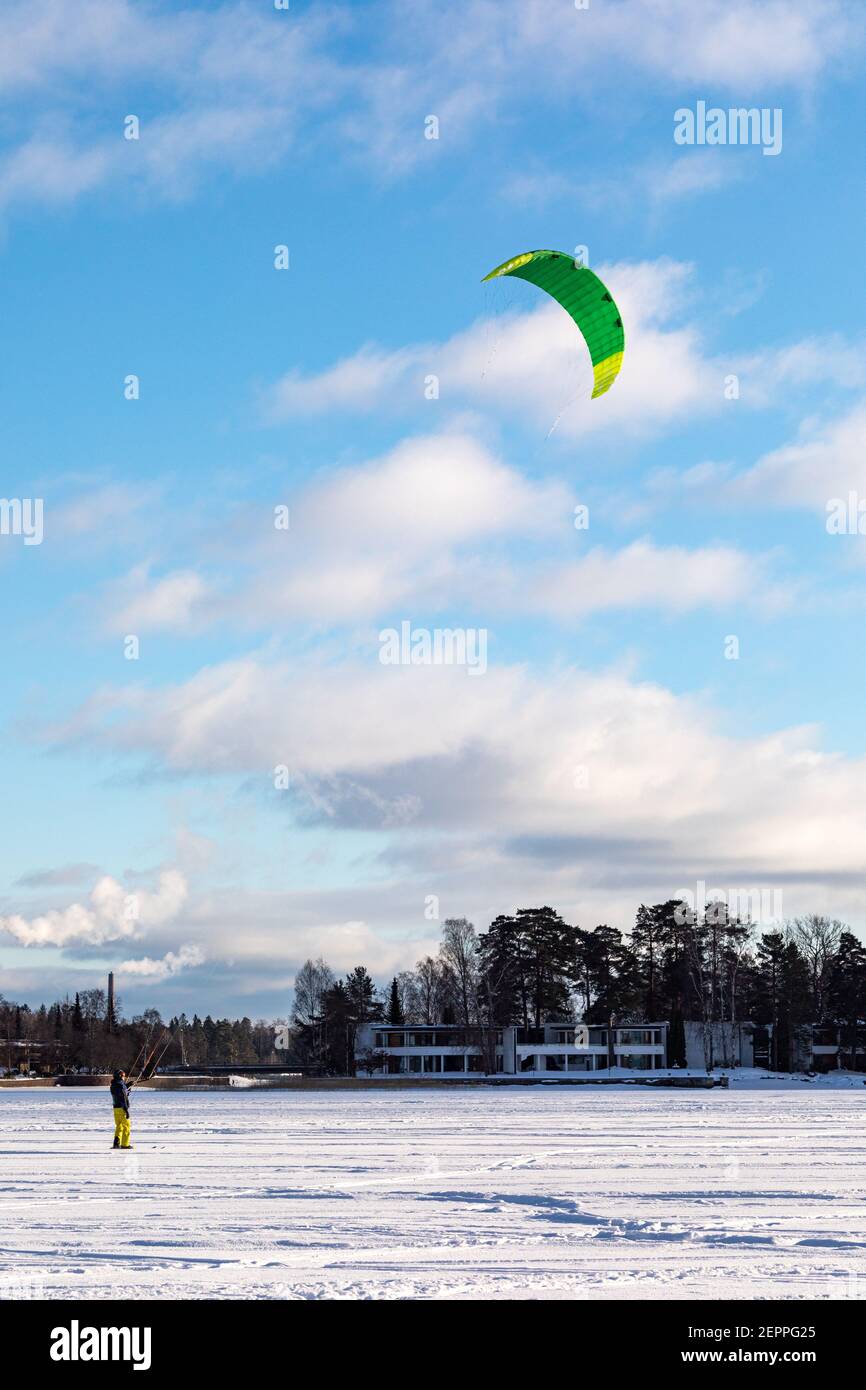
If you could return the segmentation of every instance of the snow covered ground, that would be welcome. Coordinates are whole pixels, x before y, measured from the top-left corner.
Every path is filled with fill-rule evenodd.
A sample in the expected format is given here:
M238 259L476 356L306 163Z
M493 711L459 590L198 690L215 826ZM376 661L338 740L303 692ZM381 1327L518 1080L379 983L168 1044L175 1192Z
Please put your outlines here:
M365 1298L854 1298L866 1296L866 1089L859 1078L777 1084L750 1077L728 1090L690 1091L550 1087L444 1090L148 1092L134 1094L133 1153L111 1152L111 1104L103 1089L0 1090L0 1297Z

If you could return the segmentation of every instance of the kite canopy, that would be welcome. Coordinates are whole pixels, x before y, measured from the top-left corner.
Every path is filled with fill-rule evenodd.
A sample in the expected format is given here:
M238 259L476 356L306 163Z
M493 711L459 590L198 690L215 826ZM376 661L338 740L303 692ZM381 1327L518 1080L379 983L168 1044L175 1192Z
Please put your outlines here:
M605 393L613 383L621 367L624 349L624 331L619 311L604 283L587 267L576 262L572 256L552 250L535 250L511 258L484 277L485 281L508 275L524 279L544 290L562 306L578 326L587 344L594 371L593 398Z

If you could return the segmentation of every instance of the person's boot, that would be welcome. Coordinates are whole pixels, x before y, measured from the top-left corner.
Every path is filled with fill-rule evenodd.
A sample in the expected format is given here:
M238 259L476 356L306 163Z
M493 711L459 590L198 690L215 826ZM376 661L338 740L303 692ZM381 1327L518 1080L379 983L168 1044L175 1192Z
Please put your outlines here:
M116 1137L111 1148L116 1149L120 1147L119 1141Z

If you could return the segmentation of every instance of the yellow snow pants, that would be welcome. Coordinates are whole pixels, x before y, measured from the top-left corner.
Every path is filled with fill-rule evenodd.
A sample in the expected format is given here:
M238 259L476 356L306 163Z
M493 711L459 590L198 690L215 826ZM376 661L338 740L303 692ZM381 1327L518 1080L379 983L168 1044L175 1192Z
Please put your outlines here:
M114 1107L115 1133L115 1140L120 1148L129 1148L131 1129L129 1117L124 1109L119 1107Z

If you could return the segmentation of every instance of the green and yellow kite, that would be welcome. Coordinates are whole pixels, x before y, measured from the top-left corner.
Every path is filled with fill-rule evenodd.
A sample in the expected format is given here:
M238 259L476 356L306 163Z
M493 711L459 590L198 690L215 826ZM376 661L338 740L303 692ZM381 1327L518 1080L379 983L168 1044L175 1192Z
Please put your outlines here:
M505 262L484 277L485 281L507 275L519 277L536 285L554 298L573 319L587 343L594 371L593 398L604 394L613 383L621 367L624 349L624 332L620 313L609 291L595 273L565 253L549 250L537 250L521 254Z

